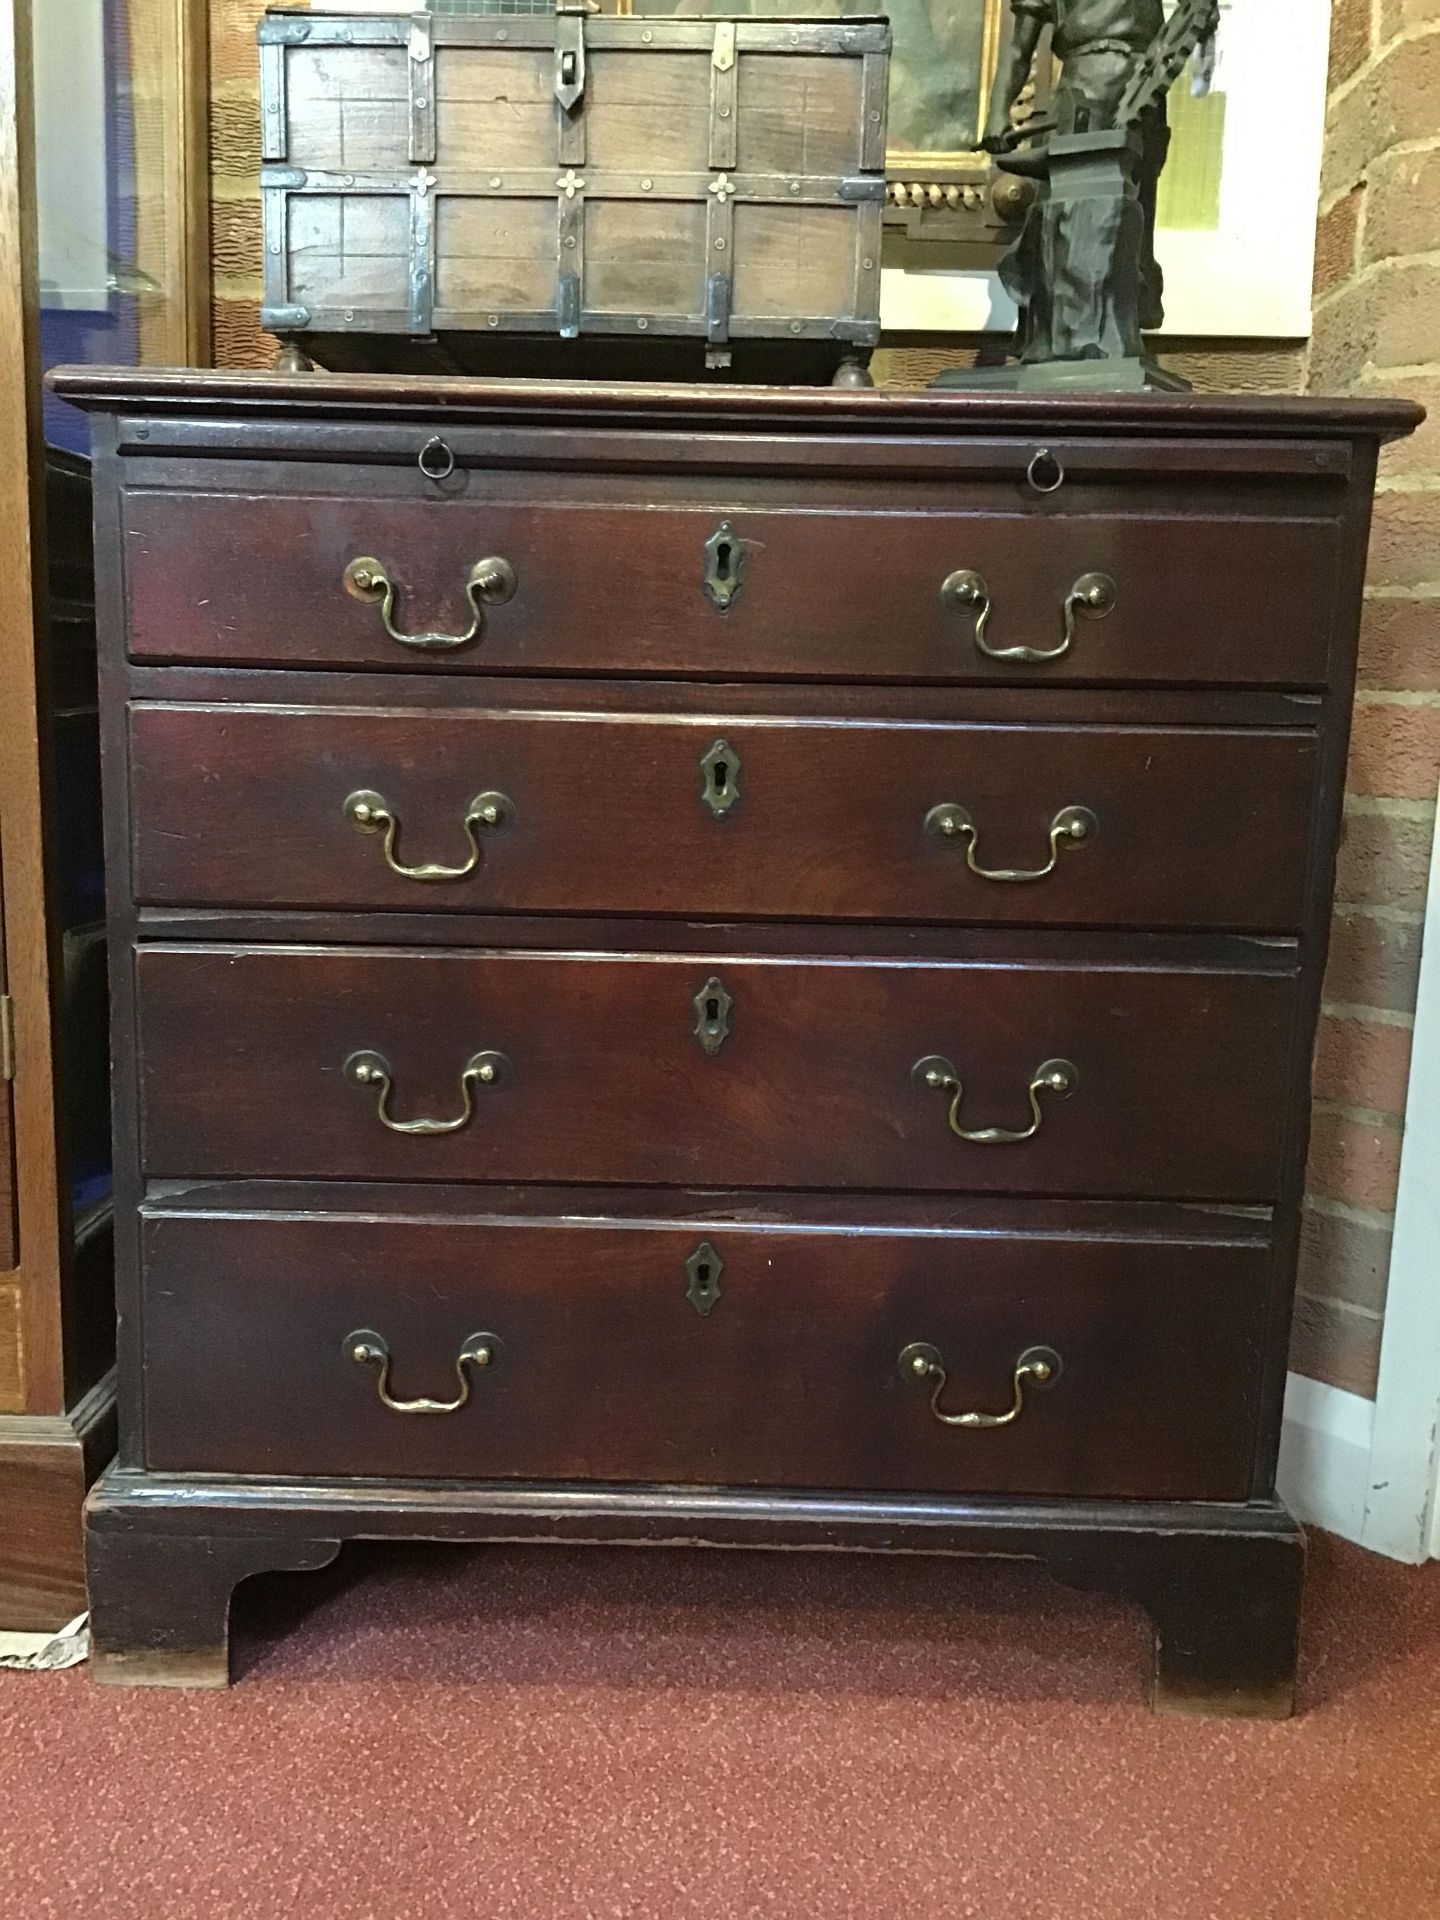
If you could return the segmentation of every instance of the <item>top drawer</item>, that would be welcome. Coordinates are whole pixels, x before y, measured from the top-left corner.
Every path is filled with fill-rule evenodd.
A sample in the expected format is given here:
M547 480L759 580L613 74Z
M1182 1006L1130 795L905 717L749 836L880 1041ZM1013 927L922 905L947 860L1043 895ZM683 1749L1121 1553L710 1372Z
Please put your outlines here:
M355 495L128 491L123 502L131 655L138 660L483 672L959 682L1313 686L1325 683L1336 602L1339 523L1316 516L1004 511L1016 496L996 488L993 511L885 510L755 504L653 506L620 499L445 500Z

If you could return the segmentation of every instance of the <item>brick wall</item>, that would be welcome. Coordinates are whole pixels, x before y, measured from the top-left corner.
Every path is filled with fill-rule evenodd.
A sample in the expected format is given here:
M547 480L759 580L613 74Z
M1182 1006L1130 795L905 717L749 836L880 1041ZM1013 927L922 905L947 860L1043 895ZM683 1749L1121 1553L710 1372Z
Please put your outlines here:
M1433 408L1432 418L1413 440L1385 453L1371 552L1333 948L1316 1061L1316 1108L1292 1364L1300 1371L1371 1397L1375 1393L1440 751L1440 0L1334 0L1325 167L1317 232L1316 307L1306 384L1312 392L1404 393Z

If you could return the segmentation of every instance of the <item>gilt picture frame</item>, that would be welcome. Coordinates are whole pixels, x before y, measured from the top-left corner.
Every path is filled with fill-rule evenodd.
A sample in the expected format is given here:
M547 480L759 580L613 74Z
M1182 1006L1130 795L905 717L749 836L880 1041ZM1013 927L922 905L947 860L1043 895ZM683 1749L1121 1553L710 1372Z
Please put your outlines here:
M992 164L979 146L999 65L1010 32L1011 16L1007 0L886 0L894 38L892 58L886 164L892 207L977 212L987 203Z

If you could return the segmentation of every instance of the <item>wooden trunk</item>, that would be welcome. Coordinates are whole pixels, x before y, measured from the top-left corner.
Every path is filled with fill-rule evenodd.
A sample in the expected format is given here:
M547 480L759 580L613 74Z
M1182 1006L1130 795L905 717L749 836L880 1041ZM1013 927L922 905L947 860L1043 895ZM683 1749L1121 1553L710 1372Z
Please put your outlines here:
M833 343L837 359L878 341L889 27L883 20L751 20L603 17L562 9L555 14L474 16L266 14L260 26L267 329L309 344L326 335L544 334L698 338L721 365L735 339Z

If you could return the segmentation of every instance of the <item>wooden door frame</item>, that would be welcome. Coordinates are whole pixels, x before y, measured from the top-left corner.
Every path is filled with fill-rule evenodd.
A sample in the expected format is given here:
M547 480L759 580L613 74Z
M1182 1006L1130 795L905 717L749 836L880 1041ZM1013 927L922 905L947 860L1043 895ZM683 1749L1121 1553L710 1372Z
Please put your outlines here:
M65 1331L71 1201L58 1147L56 1002L61 976L60 941L53 908L53 858L46 841L51 776L45 655L47 612L32 39L34 0L0 0L0 548L6 563L0 578L0 680L6 717L0 728L0 848L7 908L3 953L15 1024L14 1124L20 1265L0 1275L0 1338L9 1338L18 1319L21 1396L0 1403L0 1415L58 1416L89 1381L67 1382ZM152 236L161 296L141 318L141 352L152 363L207 364L210 352L208 0L131 0L129 23L133 67L146 91L159 146L146 160L155 189L141 199L141 245L146 245L145 209L159 207L165 234Z
M141 357L146 363L209 367L212 357L212 306L210 216L209 0L129 0L131 48L147 50L158 74L159 124L163 141L159 162L160 199L166 224L160 280L164 303L141 317ZM145 252L147 203L143 198L139 210L139 246Z
M16 1320L20 1357L20 1401L0 1413L59 1415L66 1403L62 1303L67 1278L59 1254L68 1240L68 1195L63 1189L56 1136L54 999L61 966L45 843L46 789L50 773L41 640L46 630L44 476L30 26L32 0L0 0L0 553L0 683L6 715L0 730L0 846L6 903L5 968L14 1010L14 1106L19 1266L0 1278L0 1286L18 1290L7 1303Z

